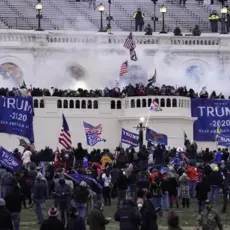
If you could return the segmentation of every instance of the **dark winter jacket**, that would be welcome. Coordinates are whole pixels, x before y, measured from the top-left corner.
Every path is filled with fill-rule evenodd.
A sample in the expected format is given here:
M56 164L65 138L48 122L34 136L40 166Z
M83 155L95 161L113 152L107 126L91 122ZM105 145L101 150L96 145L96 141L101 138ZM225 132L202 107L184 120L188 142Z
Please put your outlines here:
M157 222L157 215L155 209L151 200L146 200L144 203L141 211L142 215L142 223L141 230L156 230L158 229Z
M133 201L129 200L125 200L121 208L115 213L115 217L114 218L115 220L120 222L120 230L138 230L141 223L141 221L140 214L136 205Z
M11 193L6 196L5 199L7 209L12 213L16 212L17 213L21 212L21 205L22 199L21 194L19 189L20 188L16 189Z
M168 193L169 191L169 196L177 196L177 190L178 184L175 178L176 177L171 177L173 178L168 178L169 188Z
M211 185L220 186L218 187L222 186L223 181L223 177L220 171L213 171L210 175L209 179L210 181L210 185Z
M64 203L68 203L70 201L72 193L71 190L70 186L66 184L61 185L59 184L55 190L55 195L58 201L59 202Z
M89 191L88 191L87 187L83 187L79 186L74 190L74 201L77 203L86 203L89 195Z
M56 217L49 217L46 221L45 219L41 225L40 230L50 230L52 229L55 230L53 229L58 230L65 230L64 224Z
M0 207L0 229L3 230L13 230L12 220L11 213L6 209L4 207Z
M121 173L118 178L117 182L117 186L118 190L123 191L123 190L127 190L128 188L127 178L121 171Z
M88 221L89 229L92 230L105 230L105 224L106 226L109 222L110 221L106 220L103 214L99 209L95 208L89 213L88 217Z
M197 199L203 201L207 200L208 196L208 192L210 191L210 187L209 182L205 177L204 179L196 184L196 193Z
M46 182L45 182L42 180L36 180L34 187L34 200L44 200L47 198L48 192L47 194L48 190L47 186Z
M79 216L73 216L69 218L66 228L66 230L84 230L86 229L85 222L84 218L83 218Z

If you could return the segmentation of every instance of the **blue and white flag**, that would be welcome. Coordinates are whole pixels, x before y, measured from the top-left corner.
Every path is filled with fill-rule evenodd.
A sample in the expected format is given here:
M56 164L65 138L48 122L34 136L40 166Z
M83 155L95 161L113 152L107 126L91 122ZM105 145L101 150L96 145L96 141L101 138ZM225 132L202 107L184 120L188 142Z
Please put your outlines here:
M99 125L94 127L94 126L88 123L84 122L83 123L85 132L87 143L87 145L92 146L96 145L97 143L102 141L104 142L107 141L99 136L102 134L102 126L100 123Z
M121 135L121 143L124 143L134 147L137 147L139 143L139 135L135 133L133 133L122 128Z
M155 131L148 128L146 130L146 139L148 142L160 144L167 145L168 143L168 139L167 135L160 133L155 132Z
M33 121L34 112L33 107L33 101L32 97L0 97L0 133L3 133L12 134L28 138L30 142L34 142Z
M0 147L0 165L5 168L11 171L12 172L16 172L20 170L21 166L21 164L17 158L15 158L13 154L2 147Z
M228 135L219 134L217 138L218 144L220 146L230 147L230 136Z

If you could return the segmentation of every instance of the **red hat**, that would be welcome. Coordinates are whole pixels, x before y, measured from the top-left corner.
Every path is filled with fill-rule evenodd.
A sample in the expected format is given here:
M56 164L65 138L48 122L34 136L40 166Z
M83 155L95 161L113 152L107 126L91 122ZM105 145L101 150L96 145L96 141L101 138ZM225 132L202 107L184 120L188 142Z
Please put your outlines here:
M48 210L48 214L50 217L54 217L58 216L58 210L54 207L53 207Z

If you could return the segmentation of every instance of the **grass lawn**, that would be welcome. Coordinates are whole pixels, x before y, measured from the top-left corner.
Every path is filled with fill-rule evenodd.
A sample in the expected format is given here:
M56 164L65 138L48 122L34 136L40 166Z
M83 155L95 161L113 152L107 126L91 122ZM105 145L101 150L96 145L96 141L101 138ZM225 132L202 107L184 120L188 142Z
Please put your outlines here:
M180 218L181 227L183 227L183 229L194 229L196 223L197 213L197 204L195 199L193 199L191 205L189 209L185 208L186 209L180 208L175 210L178 214ZM27 209L22 211L21 214L21 229L27 230L27 229L31 230L35 230L39 229L39 228L34 210L34 208L30 208L32 209ZM104 215L107 217L111 217L112 219L110 223L106 228L110 230L115 229L119 229L119 224L113 220L113 217L116 210L116 200L114 200L112 205L110 206L105 206L104 209ZM219 212L221 216L222 221L225 226L224 230L225 229L230 229L230 203L228 207L229 213L227 214L222 214L221 211L221 207L220 205L216 205L214 206L215 210ZM167 223L167 214L168 213L164 212L164 216L161 218L159 218L158 223L161 228L159 229L166 229ZM46 207L45 214L47 218L47 210L52 206L53 202L49 200L47 201L46 202Z

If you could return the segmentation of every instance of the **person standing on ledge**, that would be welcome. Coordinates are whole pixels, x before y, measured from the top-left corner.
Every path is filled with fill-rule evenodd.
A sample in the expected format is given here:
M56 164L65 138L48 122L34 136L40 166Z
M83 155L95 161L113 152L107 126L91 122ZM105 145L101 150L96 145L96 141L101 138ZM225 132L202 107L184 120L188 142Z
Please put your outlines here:
M140 8L138 8L136 12L133 14L133 18L135 19L135 31L138 31L139 28L139 31L142 31L142 28L144 24L144 16L145 18L144 12L143 14Z

